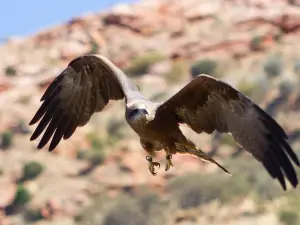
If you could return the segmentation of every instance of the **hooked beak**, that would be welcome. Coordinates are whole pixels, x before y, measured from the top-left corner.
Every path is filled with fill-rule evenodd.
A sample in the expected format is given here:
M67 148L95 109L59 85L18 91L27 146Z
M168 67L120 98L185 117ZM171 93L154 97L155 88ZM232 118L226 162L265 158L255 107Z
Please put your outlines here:
M143 112L147 115L149 115L148 111L146 109L142 109Z

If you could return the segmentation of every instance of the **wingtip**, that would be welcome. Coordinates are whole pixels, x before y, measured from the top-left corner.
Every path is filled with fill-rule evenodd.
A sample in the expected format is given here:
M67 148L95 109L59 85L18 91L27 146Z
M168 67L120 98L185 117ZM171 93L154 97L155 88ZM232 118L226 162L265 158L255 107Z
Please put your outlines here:
M36 138L33 134L30 138L30 141L34 141Z
M30 126L34 124L34 120L33 119L27 124Z

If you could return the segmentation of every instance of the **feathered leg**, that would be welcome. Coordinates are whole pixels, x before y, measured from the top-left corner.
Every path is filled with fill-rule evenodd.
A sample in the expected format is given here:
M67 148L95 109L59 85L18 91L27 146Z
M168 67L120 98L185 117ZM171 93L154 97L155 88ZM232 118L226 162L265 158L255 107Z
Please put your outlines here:
M156 162L153 161L154 151L160 150L157 147L150 142L146 141L142 139L141 138L140 142L145 151L150 155L147 155L146 158L147 162L148 160L148 167L151 174L155 176L156 174L157 176L157 172L155 172L155 166L158 166L160 169L160 163Z
M165 171L168 171L170 168L171 166L172 168L173 164L171 160L172 158L172 152L169 150L171 149L165 148L166 156L166 164Z

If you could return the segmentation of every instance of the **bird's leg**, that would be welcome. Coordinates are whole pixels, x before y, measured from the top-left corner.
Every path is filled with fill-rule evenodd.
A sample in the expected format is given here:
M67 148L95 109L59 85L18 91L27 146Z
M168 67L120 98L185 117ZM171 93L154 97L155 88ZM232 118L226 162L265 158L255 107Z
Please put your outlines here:
M172 165L173 167L172 159L171 161L172 157L172 154L171 154L167 152L166 158L167 162L165 171L168 171L171 167Z
M149 165L149 170L151 173L151 174L155 176L156 174L157 176L157 172L155 172L155 166L158 166L160 169L160 163L156 162L153 162L152 155L148 155L147 157L146 155L146 160L148 161Z
M147 162L148 160L149 166L148 165L149 169L150 173L155 176L157 173L155 171L155 166L156 166L160 167L160 163L156 162L153 162L153 156L155 151L158 150L159 150L156 145L152 143L143 139L140 139L140 142L142 146L144 149L148 154L146 157Z

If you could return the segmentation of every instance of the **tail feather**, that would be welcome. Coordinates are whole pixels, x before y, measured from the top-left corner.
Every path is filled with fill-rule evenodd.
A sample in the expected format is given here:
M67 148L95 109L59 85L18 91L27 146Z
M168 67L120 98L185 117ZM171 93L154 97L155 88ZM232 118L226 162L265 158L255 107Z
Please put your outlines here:
M181 145L180 148L176 145L178 151L176 152L183 154L187 154L195 156L204 161L209 162L210 162L216 165L220 168L226 173L230 175L232 174L224 167L216 161L211 157L204 152L202 151L198 148L191 142L188 146L184 145L185 146ZM182 151L181 149L182 148L184 148L186 150Z
M232 174L224 167L212 158L205 153L203 152L199 149L196 150L198 150L196 154L196 156L204 161L210 162L216 165L220 168L225 172L230 175Z

